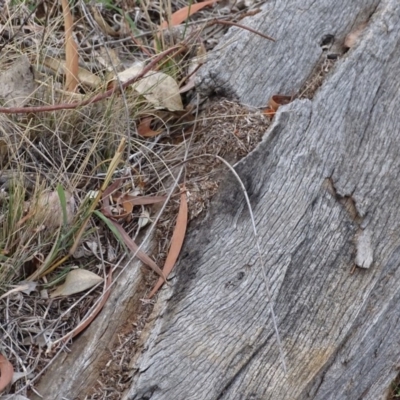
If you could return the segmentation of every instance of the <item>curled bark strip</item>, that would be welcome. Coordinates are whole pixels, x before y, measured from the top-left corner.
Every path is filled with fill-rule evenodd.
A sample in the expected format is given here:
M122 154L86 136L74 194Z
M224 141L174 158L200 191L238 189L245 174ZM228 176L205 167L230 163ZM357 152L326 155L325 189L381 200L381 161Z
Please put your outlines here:
M293 100L293 97L289 96L281 95L273 95L269 101L269 107L276 112L280 106L288 104Z

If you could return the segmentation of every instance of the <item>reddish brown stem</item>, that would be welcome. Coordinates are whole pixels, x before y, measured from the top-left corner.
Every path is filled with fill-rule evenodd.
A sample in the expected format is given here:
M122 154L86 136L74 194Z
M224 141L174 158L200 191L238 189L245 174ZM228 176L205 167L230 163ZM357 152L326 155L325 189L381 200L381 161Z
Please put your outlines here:
M234 22L222 20L215 20L211 22L210 25L217 24L227 25L231 26L235 26L245 30L247 30L264 38L275 42L275 39L269 36L263 34L251 28Z

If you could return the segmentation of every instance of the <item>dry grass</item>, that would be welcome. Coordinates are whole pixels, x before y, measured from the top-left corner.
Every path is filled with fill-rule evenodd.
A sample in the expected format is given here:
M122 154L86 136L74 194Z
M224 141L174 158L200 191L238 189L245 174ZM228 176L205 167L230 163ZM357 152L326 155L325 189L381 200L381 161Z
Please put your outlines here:
M104 277L108 269L117 263L122 253L122 244L113 236L108 227L89 212L93 199L89 194L99 189L106 176L110 177L109 165L123 138L128 142L113 178L124 177L123 191L147 195L165 195L169 190L190 142L189 156L198 156L205 153L220 155L233 163L253 149L268 126L268 120L262 115L231 102L217 100L206 105L201 113L193 106L193 90L182 96L186 110L175 113L158 110L134 91L126 90L94 104L67 110L21 114L0 114L0 296L28 280L32 282L26 291L18 290L0 299L0 352L9 359L20 376L11 390L24 393L60 349L59 339L72 330L90 310L101 295L103 287L99 286L87 292L49 300L50 291L59 285L72 268L86 268ZM128 0L116 3L103 2L92 4L80 1L73 10L81 65L101 78L102 85L93 89L82 84L77 95L63 92L64 77L45 66L46 56L64 60L63 19L58 6L45 3L6 1L0 21L2 28L0 39L0 76L24 53L35 68L36 89L25 102L30 106L52 105L88 98L105 90L105 84L113 73L123 70L137 60L144 61L182 39L190 37L186 51L158 65L161 70L183 84L191 60L197 51L200 36L208 51L215 43L224 28L216 25L203 28L216 12L220 17L239 18L241 13L232 6L200 11L188 25L157 38L157 27L161 20L168 19L171 13L187 4L183 2L141 2L139 6ZM185 177L191 218L195 217L205 208L218 187L221 165L216 161L199 158L186 165ZM153 257L160 266L165 258L177 205L171 201L157 226L158 252ZM138 135L137 128L142 117L154 115L154 129L161 129L162 133L154 138L146 139ZM139 218L145 208L137 207L124 226L134 239L140 231ZM110 362L116 368L122 368L129 360L125 347L116 345L115 356ZM80 230L89 218L89 222L73 258L69 253ZM54 193L56 206L40 204L44 193ZM134 346L143 318L137 332L127 332L122 340ZM115 387L117 399L123 387L109 381L108 387ZM195 116L199 114L196 131L192 131ZM101 387L92 398L101 398ZM13 106L5 100L5 106Z

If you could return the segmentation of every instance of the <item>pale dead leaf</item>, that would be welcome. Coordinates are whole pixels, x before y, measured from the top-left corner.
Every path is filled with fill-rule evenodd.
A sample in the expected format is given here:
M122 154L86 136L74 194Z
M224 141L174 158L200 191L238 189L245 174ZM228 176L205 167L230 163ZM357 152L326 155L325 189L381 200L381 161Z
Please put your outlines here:
M133 89L143 96L158 109L166 109L170 111L178 111L183 110L183 106L177 82L170 76L161 72L149 71L143 78L131 85ZM133 66L118 74L119 80L123 83L138 75L142 71L144 67L142 63L135 63Z
M50 297L53 298L60 296L66 296L81 292L91 288L99 283L103 281L103 278L92 272L82 269L74 269L68 273L64 283L58 287L55 291L51 293Z
M0 74L0 97L4 102L6 107L20 107L27 103L33 92L35 91L36 87L34 72L27 56L24 55L15 60L15 61L8 70Z
M37 282L29 281L24 281L19 283L19 285L0 296L0 299L4 298L8 296L13 293L20 292L22 292L28 295L33 291L36 290L37 284Z
M139 229L141 229L150 223L150 215L148 211L146 209L140 216L138 220Z
M84 330L95 318L101 310L106 302L110 294L110 289L112 281L112 269L108 272L107 278L104 284L104 289L101 298L100 302L96 305L87 318L80 322L78 326L77 326L70 332L66 335L59 339L54 343L62 341L67 341L74 337Z
M29 214L33 216L34 223L45 227L49 229L55 229L62 225L63 221L63 212L58 193L55 191L47 191L40 195L36 203L30 210ZM69 192L65 191L66 205L67 223L70 224L74 218L75 202L74 197Z

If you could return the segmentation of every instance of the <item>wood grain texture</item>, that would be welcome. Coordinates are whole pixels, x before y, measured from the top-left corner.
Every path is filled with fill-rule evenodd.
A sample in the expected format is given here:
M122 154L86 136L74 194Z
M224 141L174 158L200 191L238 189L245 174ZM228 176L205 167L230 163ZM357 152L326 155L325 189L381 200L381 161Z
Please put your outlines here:
M238 28L232 28L211 54L206 68L199 71L200 87L204 94L216 92L229 97L235 97L244 103L256 106L266 106L270 97L276 94L294 95L313 71L322 53L321 45L325 35L333 35L336 41L343 44L347 34L363 23L368 21L380 4L380 0L358 0L352 1L340 0L333 2L326 0L316 2L312 0L266 1L259 14L245 19L240 22L260 32L273 37L277 42L269 41L248 31Z
M270 318L250 220L240 188L233 178L227 179L204 221L191 227L172 287L162 289L143 355L137 359L133 385L124 400L186 400L367 399L384 399L397 370L400 354L398 335L400 328L400 183L400 114L397 107L400 102L400 11L397 0L377 1L357 1L348 2L269 2L264 5L265 15L251 22L251 26L279 39L276 44L260 41L242 32L234 43L225 47L224 57L211 63L206 74L214 83L204 81L204 90L220 90L235 94L243 101L258 105L275 92L299 90L319 56L318 38L325 33L333 33L344 38L352 25L373 14L360 42L339 61L312 100L298 100L279 109L274 122L257 149L236 166L250 196L261 241L289 372L284 376ZM357 236L367 228L373 259L369 269L357 269L351 274L357 254ZM234 30L227 37L228 43L238 32Z

